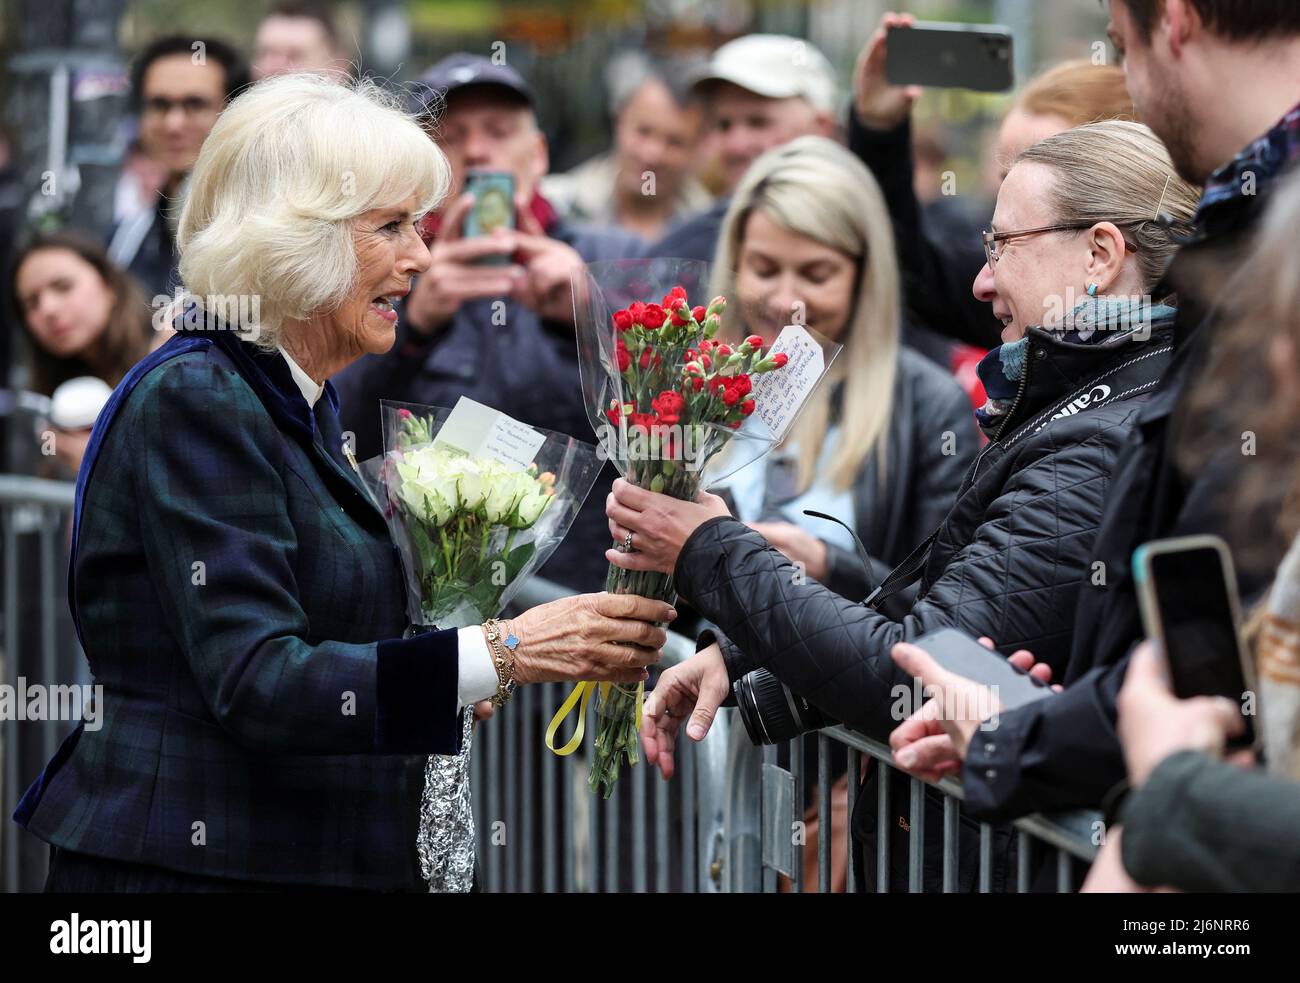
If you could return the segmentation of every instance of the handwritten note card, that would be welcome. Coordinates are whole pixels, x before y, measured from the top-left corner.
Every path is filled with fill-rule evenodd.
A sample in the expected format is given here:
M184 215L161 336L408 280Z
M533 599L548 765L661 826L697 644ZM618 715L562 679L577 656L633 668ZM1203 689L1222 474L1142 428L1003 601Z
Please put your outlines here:
M822 348L801 325L791 325L783 327L768 354L785 353L789 360L784 367L753 378L753 390L757 415L778 441L784 438L787 431L824 372L826 367Z
M545 441L545 435L528 425L521 423L498 411L462 396L458 401L435 438L434 446L447 446L461 451L472 457L489 457L511 468L525 469L534 462L536 454Z

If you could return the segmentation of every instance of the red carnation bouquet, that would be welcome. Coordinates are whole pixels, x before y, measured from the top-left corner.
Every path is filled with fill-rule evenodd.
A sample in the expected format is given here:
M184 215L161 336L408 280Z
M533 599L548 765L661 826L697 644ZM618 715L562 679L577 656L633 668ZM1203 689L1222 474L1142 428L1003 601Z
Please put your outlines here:
M643 488L692 501L702 489L753 462L782 440L799 409L840 349L797 325L753 334L751 319L731 313L722 295L701 304L710 283L710 264L684 260L646 259L589 264L581 281L573 284L584 397L602 455L613 461L625 478ZM622 762L635 765L643 686L584 683L575 688L548 727L547 745L558 754L572 753L582 742L587 701L598 693L595 747L588 786L608 797L615 786ZM676 596L672 576L650 571L630 571L611 565L606 590L674 602ZM560 749L553 742L560 723L577 706L579 715L573 738Z

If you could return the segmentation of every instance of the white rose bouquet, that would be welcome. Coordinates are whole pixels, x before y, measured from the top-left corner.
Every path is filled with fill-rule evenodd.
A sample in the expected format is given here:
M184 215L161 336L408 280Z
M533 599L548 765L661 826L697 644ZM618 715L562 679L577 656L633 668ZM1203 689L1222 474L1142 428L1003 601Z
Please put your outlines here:
M535 429L463 397L452 410L381 401L385 453L361 468L401 555L406 584L410 633L475 625L500 614L524 578L542 565L565 535L603 465L596 447L562 434ZM435 891L468 892L473 876L473 822L470 807L468 764L472 731L472 707L464 709L461 753L454 756L432 755L427 763L417 846L423 874Z
M531 529L555 498L555 475L551 472L538 473L536 464L523 471L511 470L492 458L472 458L426 442L394 458L395 486L411 544L410 561L413 576L418 580L420 623L448 626L461 620L471 624L500 611L502 594L536 555L535 541L515 543L521 532ZM404 418L413 439L419 439L426 423L413 415Z
M562 540L602 466L595 447L562 434L531 428L463 397L453 411L382 401L386 454L367 468L403 560L408 590L408 612L413 626L459 627L479 623L500 613L525 575L535 571Z

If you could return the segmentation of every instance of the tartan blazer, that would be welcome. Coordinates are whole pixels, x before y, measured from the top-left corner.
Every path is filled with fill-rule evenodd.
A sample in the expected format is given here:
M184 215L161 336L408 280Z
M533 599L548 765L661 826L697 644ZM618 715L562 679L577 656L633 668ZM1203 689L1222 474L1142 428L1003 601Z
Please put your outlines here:
M24 796L13 818L39 838L70 851L204 875L289 885L345 886L381 890L423 890L415 847L425 754L457 752L460 740L456 631L401 638L407 623L401 565L384 523L343 456L333 385L309 408L279 353L260 353L229 330L179 332L127 374L96 422L78 479L69 581L69 601L95 683L104 686L99 729L78 725Z

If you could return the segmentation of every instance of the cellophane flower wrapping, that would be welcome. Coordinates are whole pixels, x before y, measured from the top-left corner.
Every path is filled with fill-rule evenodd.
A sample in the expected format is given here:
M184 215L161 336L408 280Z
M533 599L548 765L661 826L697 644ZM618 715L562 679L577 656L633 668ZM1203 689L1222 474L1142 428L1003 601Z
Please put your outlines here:
M409 634L476 625L501 613L525 579L545 562L568 530L602 466L596 447L566 435L528 427L465 399L454 409L381 401L385 454L362 465L363 477L384 514L401 557L406 584ZM467 892L473 884L474 832L470 802L469 771L473 707L462 710L462 747L460 755L431 755L427 761L417 845L423 874L433 892ZM495 420L495 427L463 427L454 412L468 411L478 424Z
M702 490L755 461L782 440L803 400L829 367L840 348L803 329L766 323L761 334L754 332L756 316L730 308L725 297L707 295L714 273L710 264L692 260L644 259L590 264L573 286L584 399L601 447L628 482L684 500L694 500ZM622 763L635 764L643 686L599 685L595 747L588 786L608 798L615 787ZM673 602L677 599L671 574L629 571L610 564L606 590ZM799 370L798 392L769 382L792 368ZM780 330L780 339L795 355L772 349ZM780 413L766 401L785 401ZM791 356L801 360L788 367Z

